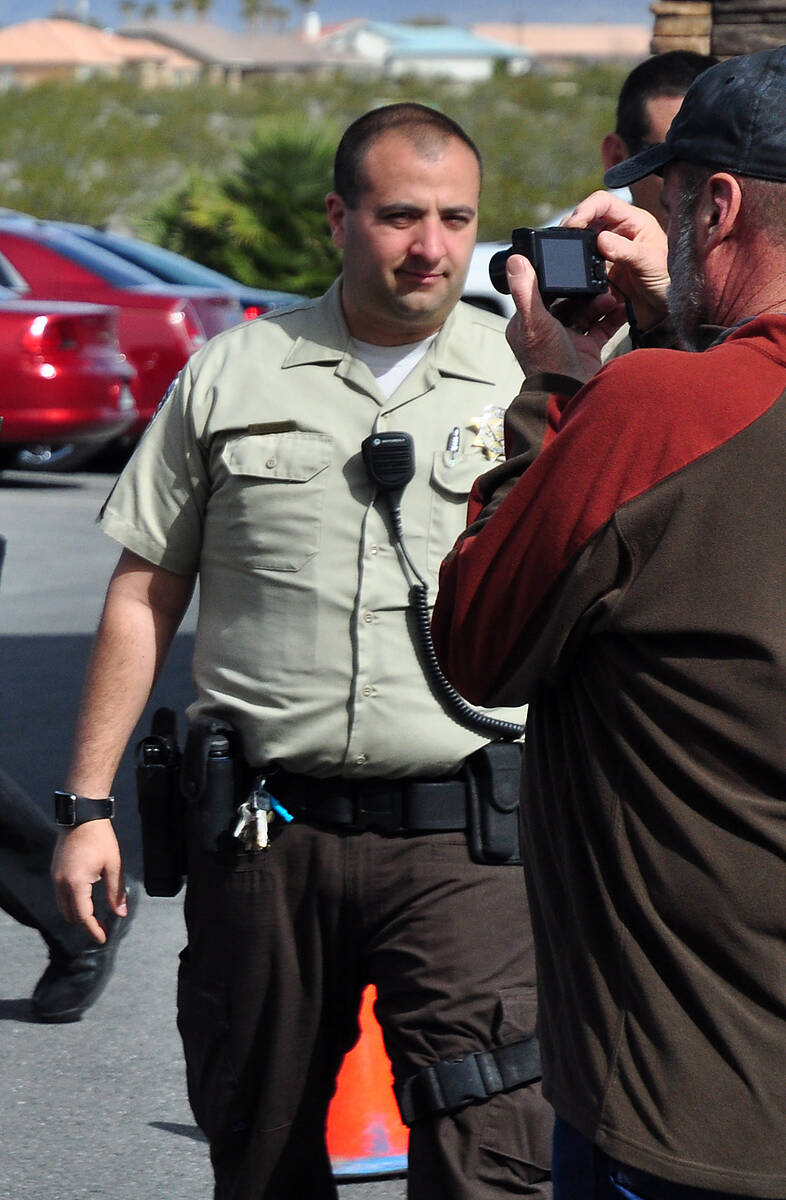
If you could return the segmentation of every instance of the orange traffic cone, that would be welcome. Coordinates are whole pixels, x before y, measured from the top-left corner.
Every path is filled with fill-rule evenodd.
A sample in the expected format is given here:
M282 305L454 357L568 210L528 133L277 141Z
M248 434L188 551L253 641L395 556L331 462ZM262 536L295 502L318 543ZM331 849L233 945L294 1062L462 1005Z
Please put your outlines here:
M406 1175L408 1131L401 1122L392 1089L392 1074L379 1027L373 1012L376 990L370 985L364 993L360 1014L360 1038L344 1061L337 1080L337 1088L329 1109L326 1138L334 1176L346 1181Z

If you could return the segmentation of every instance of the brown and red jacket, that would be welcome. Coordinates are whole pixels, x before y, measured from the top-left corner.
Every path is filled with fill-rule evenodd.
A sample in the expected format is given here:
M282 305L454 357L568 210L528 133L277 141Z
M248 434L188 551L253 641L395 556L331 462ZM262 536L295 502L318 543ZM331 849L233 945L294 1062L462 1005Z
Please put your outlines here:
M538 953L545 1089L557 1112L614 1157L667 1179L743 1195L786 1198L786 315L760 316L729 332L701 355L669 350L640 350L606 366L584 387L566 379L530 380L507 414L508 461L475 485L473 523L444 565L434 616L435 643L442 666L458 689L477 704L530 704L527 729L529 792L524 805L525 854Z

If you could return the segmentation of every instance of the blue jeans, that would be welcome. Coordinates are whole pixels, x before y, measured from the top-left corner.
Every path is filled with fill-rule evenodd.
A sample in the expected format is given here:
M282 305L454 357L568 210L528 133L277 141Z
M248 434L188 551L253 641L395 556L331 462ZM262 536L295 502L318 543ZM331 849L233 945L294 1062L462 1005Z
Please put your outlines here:
M555 1121L552 1164L553 1200L751 1200L736 1194L705 1189L667 1181L639 1169L628 1166L606 1155L570 1125L557 1116Z

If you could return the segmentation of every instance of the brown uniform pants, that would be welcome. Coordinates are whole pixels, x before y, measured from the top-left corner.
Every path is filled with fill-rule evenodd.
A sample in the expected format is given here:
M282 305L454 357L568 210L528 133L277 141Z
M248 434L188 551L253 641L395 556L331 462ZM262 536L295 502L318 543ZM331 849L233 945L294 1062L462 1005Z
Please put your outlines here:
M192 867L186 899L188 945L181 957L178 996L178 1023L185 1049L189 1096L197 1122L209 1138L218 1200L328 1200L337 1196L324 1138L326 1114L342 1058L358 1038L358 1009L365 984L374 983L378 994L376 1012L397 1081L428 1064L526 1038L534 1032L535 1002L533 950L521 867L480 866L470 861L462 832L388 837L371 832L349 833L279 822L270 849L226 863L205 855ZM551 1197L550 1172L552 1115L536 1083L467 1107L457 1113L415 1123L410 1138L408 1195L414 1200L488 1200L503 1196Z

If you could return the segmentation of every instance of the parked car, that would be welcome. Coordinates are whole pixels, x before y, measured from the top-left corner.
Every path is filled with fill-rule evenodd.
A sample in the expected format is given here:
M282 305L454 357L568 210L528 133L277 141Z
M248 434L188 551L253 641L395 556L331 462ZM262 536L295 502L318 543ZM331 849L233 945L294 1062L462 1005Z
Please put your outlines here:
M236 300L224 293L203 288L165 284L137 266L50 223L16 217L0 219L0 281L27 298L53 298L115 305L119 309L118 330L120 345L137 374L132 387L139 417L129 436L139 436L171 382L191 354L211 336L243 320L242 310Z
M116 254L168 283L201 286L223 291L235 297L240 304L247 319L253 319L272 309L299 303L303 298L295 293L251 287L168 249L145 240L99 229L92 226L58 221L60 227Z
M0 287L0 409L3 419L0 429L0 468L16 467L57 470L75 467L135 424L137 415L130 387L135 374L119 347L117 332L118 310L104 306L57 301L22 300L10 289Z

